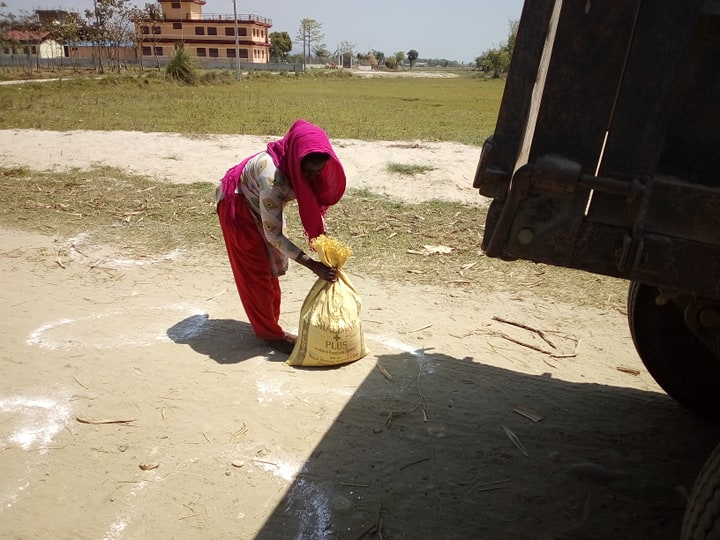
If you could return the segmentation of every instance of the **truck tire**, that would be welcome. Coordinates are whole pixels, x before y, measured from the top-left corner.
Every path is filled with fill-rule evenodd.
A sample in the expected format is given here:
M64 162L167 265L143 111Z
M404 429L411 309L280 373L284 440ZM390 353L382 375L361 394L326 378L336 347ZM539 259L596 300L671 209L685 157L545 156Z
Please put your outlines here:
M629 286L627 305L629 328L636 349L644 365L650 374L665 392L683 406L698 415L715 422L720 422L720 359L710 352L691 331L685 323L682 312L671 302L659 306L656 301L659 291L657 287L634 281Z
M692 489L684 515L681 540L720 540L720 444L712 453L704 465Z

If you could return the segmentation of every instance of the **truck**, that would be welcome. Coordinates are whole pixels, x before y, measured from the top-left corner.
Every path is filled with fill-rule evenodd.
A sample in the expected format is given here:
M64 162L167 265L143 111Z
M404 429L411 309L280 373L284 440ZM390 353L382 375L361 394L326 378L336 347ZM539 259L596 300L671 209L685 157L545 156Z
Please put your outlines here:
M481 195L490 199L481 247L487 256L509 261L524 259L628 280L627 315L632 342L644 366L660 387L683 407L714 422L720 422L720 0L526 0L522 10L494 133L483 144L473 184ZM720 445L711 454L694 483L683 518L682 540L720 539Z

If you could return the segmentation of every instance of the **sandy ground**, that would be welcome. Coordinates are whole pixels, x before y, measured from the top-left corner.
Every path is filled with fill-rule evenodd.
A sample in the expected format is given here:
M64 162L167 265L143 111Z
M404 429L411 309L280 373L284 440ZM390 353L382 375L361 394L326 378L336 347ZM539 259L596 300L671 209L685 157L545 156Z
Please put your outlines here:
M194 137L163 133L70 131L56 132L25 130L0 130L0 162L7 166L20 165L42 170L53 169L84 168L91 166L109 166L159 179L180 183L203 182L217 182L229 167L263 148L273 137L214 135ZM334 148L346 171L349 188L365 189L410 201L438 198L477 204L484 203L472 186L480 148L455 143L418 141L398 142L370 142L355 140L333 140ZM434 168L422 175L422 183L396 175L389 177L386 167L388 163L417 164Z
M435 287L378 282L347 269L362 297L364 329L372 353L355 363L331 369L294 369L254 339L235 292L227 262L184 252L159 253L155 259L132 260L114 248L89 242L86 237L66 238L4 230L0 232L0 300L3 306L0 353L0 537L18 539L363 539L677 539L687 492L720 433L677 406L648 376L634 350L623 314L550 301L522 289L511 295L488 294L482 285ZM0 131L2 165L49 169L106 164L176 182L214 181L243 156L260 148L268 138L237 136L191 138L170 134ZM411 200L441 197L482 205L471 185L480 149L450 143L334 141L351 185ZM283 325L296 330L300 306L314 279L297 264L283 280ZM439 169L423 182L387 176L386 162L433 164Z

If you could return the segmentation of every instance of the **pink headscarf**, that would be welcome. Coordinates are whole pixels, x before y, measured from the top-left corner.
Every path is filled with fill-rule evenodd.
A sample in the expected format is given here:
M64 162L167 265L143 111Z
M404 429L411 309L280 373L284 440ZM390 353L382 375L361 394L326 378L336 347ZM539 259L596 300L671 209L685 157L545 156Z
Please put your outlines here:
M320 128L301 119L295 122L284 137L267 145L267 150L276 166L289 179L297 200L301 220L306 236L311 240L324 233L324 217L328 207L338 202L346 189L346 177L342 166L334 152L326 133ZM235 213L235 195L242 172L247 162L258 154L254 154L228 170L222 180L222 189L227 201L229 214L234 217ZM300 164L303 157L314 152L322 152L331 156L319 176L310 182L302 173Z
M346 188L346 177L341 163L337 157L324 130L300 118L291 127L284 137L267 145L267 150L276 166L289 180L296 195L301 221L307 237L312 240L325 232L324 217L328 207L338 203ZM307 155L316 152L327 153L330 157L319 176L310 182L301 171L301 159Z

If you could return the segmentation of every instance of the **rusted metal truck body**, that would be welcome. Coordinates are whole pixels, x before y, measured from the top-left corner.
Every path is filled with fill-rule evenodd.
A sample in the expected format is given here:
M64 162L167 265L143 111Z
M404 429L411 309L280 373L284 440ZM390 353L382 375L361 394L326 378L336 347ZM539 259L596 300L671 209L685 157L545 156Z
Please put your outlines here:
M720 0L527 0L523 9L495 132L484 144L474 182L481 195L491 198L482 246L488 256L511 260L519 258L628 279L628 320L635 347L649 372L667 393L685 407L717 422L720 416ZM716 497L712 527L707 535L693 525L700 516L686 516L686 538L720 538L720 495L718 475L720 460L717 450L706 466L715 483L703 497Z

